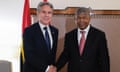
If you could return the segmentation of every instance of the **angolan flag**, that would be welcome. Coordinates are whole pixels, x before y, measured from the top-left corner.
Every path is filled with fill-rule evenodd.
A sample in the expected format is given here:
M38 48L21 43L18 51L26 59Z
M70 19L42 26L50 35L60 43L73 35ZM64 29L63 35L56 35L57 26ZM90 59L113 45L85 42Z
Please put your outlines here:
M22 22L22 35L24 31L24 29L29 26L30 26L31 22L30 12L29 1L30 0L25 0L24 3L23 13ZM21 66L20 64L21 69L20 67L21 72L23 71L23 66L25 59L24 55L24 51L23 44L21 46L21 51L20 58L21 64L20 62ZM23 43L23 42L22 41L22 43Z

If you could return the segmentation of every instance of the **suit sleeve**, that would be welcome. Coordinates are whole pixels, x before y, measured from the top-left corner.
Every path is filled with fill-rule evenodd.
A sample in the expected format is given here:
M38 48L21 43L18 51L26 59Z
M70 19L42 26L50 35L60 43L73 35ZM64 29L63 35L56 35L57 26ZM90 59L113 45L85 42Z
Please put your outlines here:
M58 72L66 63L67 61L68 63L69 57L69 52L68 48L69 44L68 45L69 39L67 35L65 37L64 45L64 49L59 58L56 64Z
M34 47L34 43L33 34L34 36L33 32L32 32L28 29L26 29L23 35L23 45L24 49L25 59L26 62L25 63L29 64L29 65L33 67L31 68L35 68L35 70L43 72L46 70L47 66L46 64L42 64L40 61L40 59L38 59L38 54L36 53L39 53L35 51L37 51Z
M110 72L110 68L109 57L107 43L107 42L104 32L101 36L99 47L99 64L100 72Z

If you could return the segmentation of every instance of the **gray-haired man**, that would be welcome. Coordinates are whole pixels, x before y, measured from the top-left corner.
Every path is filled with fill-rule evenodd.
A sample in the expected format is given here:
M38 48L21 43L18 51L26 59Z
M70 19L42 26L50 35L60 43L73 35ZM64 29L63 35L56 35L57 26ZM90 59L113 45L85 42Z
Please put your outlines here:
M109 61L109 57L108 52L107 43L106 39L105 34L104 32L98 29L97 29L90 25L90 18L91 20L90 12L91 10L89 8L81 7L79 8L78 9L75 14L75 23L77 24L77 28L76 28L73 30L69 32L65 35L65 38L64 49L57 62L56 65L58 72L68 61L68 66L67 71L70 72L110 72Z
M24 70L24 72L55 72L55 68L52 66L55 64L57 44L58 38L58 30L54 27L50 25L51 19L53 15L53 8L52 4L51 4L48 2L40 2L38 5L37 10L38 22L25 29L23 36L23 41L25 57Z

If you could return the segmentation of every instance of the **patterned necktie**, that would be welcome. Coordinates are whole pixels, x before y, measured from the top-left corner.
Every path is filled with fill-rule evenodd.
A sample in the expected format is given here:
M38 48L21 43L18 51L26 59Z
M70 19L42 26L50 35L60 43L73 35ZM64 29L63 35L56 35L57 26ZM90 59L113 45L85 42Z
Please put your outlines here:
M81 37L79 47L80 55L82 55L84 49L85 41L85 31L80 31L81 35Z
M48 49L50 52L51 46L51 44L49 35L47 27L44 27L45 33L45 38Z

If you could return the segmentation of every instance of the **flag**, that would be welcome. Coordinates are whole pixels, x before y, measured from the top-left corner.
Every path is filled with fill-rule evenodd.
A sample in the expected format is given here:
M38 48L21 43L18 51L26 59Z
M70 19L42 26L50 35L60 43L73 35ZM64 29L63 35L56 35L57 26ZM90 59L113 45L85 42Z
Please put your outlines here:
M30 26L31 22L30 14L29 1L29 0L25 0L24 6L23 17L22 28L22 32L24 32L24 29L29 26Z
M23 13L22 22L22 35L24 33L24 29L29 26L30 26L31 22L30 14L29 1L30 0L25 0L24 5ZM21 72L23 71L23 66L25 59L24 54L24 50L23 45L22 43L21 50L20 58L21 64L20 62L21 65L21 69L20 67Z

